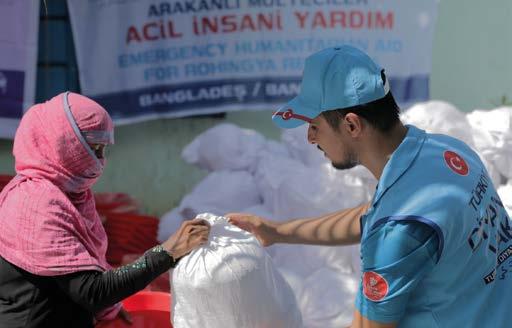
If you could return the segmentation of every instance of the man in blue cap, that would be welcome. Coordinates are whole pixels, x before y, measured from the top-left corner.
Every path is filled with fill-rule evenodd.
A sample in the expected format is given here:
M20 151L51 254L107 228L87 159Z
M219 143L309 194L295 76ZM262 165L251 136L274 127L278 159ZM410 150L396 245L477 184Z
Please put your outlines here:
M316 218L308 218L279 223L248 214L228 214L232 223L255 234L264 247L275 243L297 243L327 245L346 245L361 242L362 273L352 327L409 327L416 328L439 327L512 327L508 314L512 306L512 224L484 166L476 153L461 141L444 135L429 134L413 126L404 126L399 120L399 112L383 70L361 51L348 45L321 50L306 59L300 94L274 114L273 121L281 127L292 128L308 122L308 141L319 148L337 169L347 169L360 164L366 167L379 181L371 203Z

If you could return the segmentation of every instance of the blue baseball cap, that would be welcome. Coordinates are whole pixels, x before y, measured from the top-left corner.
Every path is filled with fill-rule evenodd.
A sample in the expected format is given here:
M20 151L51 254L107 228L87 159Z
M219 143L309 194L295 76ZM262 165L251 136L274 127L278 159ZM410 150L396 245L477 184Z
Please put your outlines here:
M383 81L382 75L383 69L378 65L366 54L360 50L351 46L344 45L325 49L313 54L306 59L304 69L300 94L294 98L274 113L272 119L275 124L283 128L294 128L312 120L325 111L346 108L371 102L383 98L389 91L389 83Z

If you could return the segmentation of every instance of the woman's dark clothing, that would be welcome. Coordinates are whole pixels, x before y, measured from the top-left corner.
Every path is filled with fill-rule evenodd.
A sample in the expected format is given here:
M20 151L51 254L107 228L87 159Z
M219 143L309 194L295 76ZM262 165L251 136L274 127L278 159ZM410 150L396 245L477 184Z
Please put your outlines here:
M4 328L17 327L93 327L93 319L95 313L115 304L130 295L144 288L154 279L175 265L173 258L159 245L147 251L142 257L132 263L106 272L92 271L84 271L58 276L40 276L34 275L15 266L0 257L0 327Z

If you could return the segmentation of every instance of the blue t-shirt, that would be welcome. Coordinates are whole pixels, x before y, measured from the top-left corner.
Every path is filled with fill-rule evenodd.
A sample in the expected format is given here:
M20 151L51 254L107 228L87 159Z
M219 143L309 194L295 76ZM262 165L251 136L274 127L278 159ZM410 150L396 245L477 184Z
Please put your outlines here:
M370 236L363 246L361 252L366 259L362 272L371 272L384 278L388 282L387 291L383 290L381 292L386 294L386 300L381 302L374 302L363 294L363 286L360 286L356 301L356 305L360 313L371 320L383 322L398 322L403 315L410 295L424 276L432 270L437 262L439 254L438 253L439 241L435 230L426 224L419 222L411 222L389 221L384 224ZM377 289L373 298L379 299L379 290ZM366 292L371 295L371 291Z
M356 305L363 316L378 322L397 322L400 328L462 327L467 328L486 327L501 328L512 327L510 316L512 305L512 223L483 164L477 154L461 141L444 135L430 134L413 126L408 126L408 133L385 166L370 207L361 220L362 233L361 240L362 277Z

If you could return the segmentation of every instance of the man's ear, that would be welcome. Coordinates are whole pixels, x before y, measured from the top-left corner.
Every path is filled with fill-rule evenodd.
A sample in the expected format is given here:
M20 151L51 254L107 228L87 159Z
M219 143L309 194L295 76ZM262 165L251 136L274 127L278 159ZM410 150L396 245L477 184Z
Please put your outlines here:
M357 115L353 113L350 113L346 114L343 120L343 126L346 132L353 137L357 137L362 133L363 125L362 119Z

